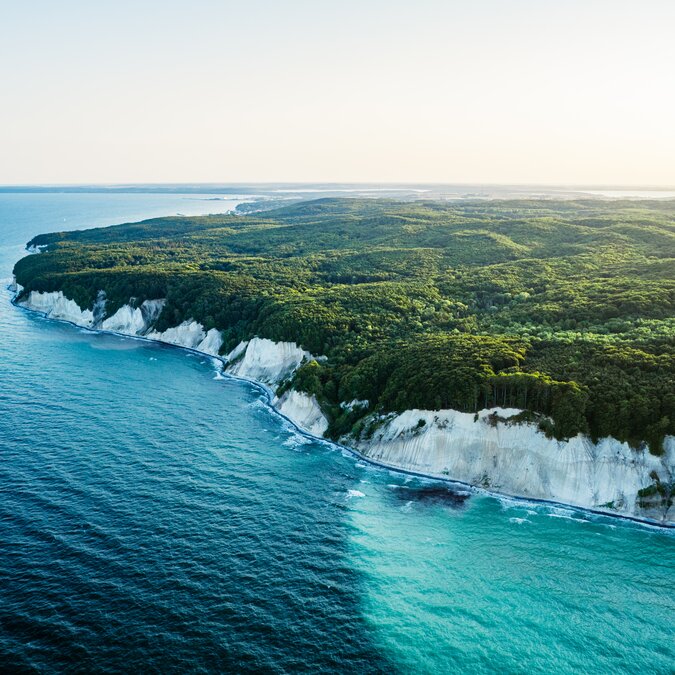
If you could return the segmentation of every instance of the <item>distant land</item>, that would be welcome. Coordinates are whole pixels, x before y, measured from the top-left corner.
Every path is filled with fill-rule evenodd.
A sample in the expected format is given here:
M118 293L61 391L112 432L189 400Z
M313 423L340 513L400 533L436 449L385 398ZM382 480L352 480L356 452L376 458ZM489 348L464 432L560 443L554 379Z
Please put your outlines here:
M332 183L281 183L226 183L124 184L86 184L0 185L0 193L118 193L232 195L273 195L327 197L341 195L379 197L394 197L398 199L434 199L537 198L575 198L587 196L602 198L639 198L658 199L675 198L675 186L558 185L454 184L392 183L388 184Z

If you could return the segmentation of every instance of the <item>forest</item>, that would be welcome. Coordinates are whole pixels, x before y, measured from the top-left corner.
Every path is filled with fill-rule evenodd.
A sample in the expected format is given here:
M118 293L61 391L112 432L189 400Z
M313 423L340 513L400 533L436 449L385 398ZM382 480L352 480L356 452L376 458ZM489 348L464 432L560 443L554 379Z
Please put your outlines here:
M519 407L548 434L563 439L582 431L597 439L608 435L660 453L664 436L675 432L675 201L559 200L394 201L382 199L319 199L257 213L165 218L83 231L37 235L28 245L45 247L43 254L26 256L16 264L15 273L25 292L61 290L83 307L91 307L99 291L105 290L109 315L122 305L162 297L168 299L157 328L161 330L190 318L223 331L225 354L240 341L256 336L296 342L322 359L303 364L288 385L315 394L330 417L330 436L361 432L363 416L373 412L451 408L468 412L498 406ZM360 407L344 405L355 399L368 402Z

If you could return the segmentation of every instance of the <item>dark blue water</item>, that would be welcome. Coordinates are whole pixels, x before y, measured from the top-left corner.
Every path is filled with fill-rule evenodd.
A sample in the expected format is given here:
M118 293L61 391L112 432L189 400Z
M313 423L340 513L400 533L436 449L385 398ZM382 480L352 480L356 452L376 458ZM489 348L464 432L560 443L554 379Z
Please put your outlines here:
M239 381L216 379L212 362L173 348L88 332L13 308L5 283L25 241L42 231L106 224L162 214L211 212L231 205L166 195L22 195L0 194L0 425L0 670L35 672L540 672L673 673L675 551L673 536L667 532L551 507L536 507L475 495L465 501L435 484L368 467L330 445L306 439L268 409L258 389Z

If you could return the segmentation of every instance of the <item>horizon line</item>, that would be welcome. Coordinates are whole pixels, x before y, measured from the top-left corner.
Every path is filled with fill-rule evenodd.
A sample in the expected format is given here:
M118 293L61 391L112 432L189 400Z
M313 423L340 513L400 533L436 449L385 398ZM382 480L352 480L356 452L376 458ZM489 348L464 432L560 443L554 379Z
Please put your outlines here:
M23 188L117 188L160 187L221 187L272 186L349 186L358 187L379 186L395 188L401 188L418 186L439 187L490 187L513 188L556 188L579 189L610 189L623 190L630 189L653 190L675 190L675 184L573 183L565 182L561 183L493 182L480 182L394 181L318 181L225 181L221 182L211 181L141 182L72 182L60 183L42 182L20 183L0 183L0 190Z

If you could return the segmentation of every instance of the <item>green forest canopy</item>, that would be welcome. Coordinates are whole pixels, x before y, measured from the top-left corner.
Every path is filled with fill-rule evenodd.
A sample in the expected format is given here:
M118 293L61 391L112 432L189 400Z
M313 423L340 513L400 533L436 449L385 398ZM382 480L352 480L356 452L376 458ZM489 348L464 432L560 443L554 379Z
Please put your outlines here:
M166 296L159 330L191 318L223 332L225 351L253 335L296 342L327 361L308 363L297 372L293 386L317 395L330 415L332 436L359 429L360 418L368 412L452 408L470 412L493 406L515 406L536 413L546 431L562 439L583 431L595 438L611 435L636 445L646 440L659 453L664 435L675 433L675 201L530 200L401 202L370 199L320 199L258 214L166 218L76 232L39 235L30 244L49 246L43 255L24 257L14 270L26 292L60 290L83 306L91 307L100 289L106 290L109 313L125 303ZM350 410L338 404L355 399L368 399L369 407Z

